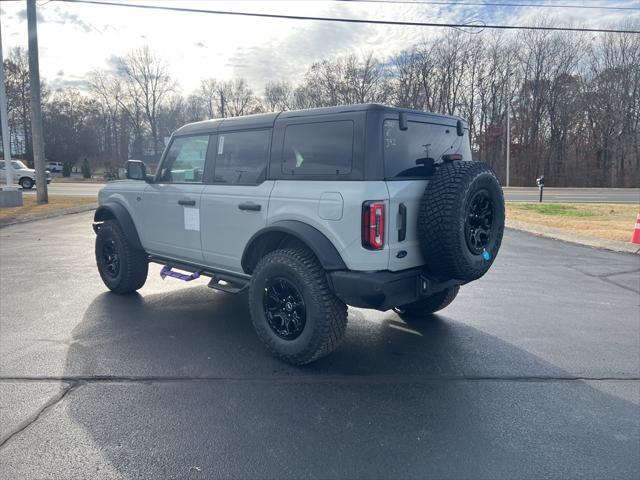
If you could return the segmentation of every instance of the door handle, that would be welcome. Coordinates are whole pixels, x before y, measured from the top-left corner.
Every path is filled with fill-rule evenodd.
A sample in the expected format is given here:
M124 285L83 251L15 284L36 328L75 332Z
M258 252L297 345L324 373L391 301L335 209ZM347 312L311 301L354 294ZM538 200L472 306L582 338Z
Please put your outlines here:
M239 210L254 211L259 211L261 210L261 206L260 204L256 204L252 202L246 202L238 205Z
M405 204L400 202L399 207L399 212L401 223L400 229L398 231L398 242L404 241L406 237L407 217L407 210Z
M195 200L183 199L177 201L179 205L188 206L195 206L196 202Z

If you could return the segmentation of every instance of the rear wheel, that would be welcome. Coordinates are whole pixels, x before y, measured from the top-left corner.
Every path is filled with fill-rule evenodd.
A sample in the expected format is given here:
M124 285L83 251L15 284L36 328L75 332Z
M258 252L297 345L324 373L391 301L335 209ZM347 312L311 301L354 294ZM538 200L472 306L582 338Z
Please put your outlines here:
M330 353L338 346L346 330L347 318L347 306L337 298L329 288L324 270L314 255L305 249L293 248L273 251L262 258L254 270L249 287L249 303L252 321L257 334L266 347L272 354L289 363L299 365L310 363Z
M425 320L430 318L433 313L443 309L453 302L457 295L460 287L456 285L440 292L434 294L419 301L394 308L394 311L404 320L408 322Z
M144 251L134 249L128 242L119 224L114 220L107 220L100 227L97 234L95 246L95 253L98 269L101 277L106 286L115 293L122 294L135 292L145 284L148 273L148 260Z
M35 182L30 178L28 177L22 177L19 181L19 185L24 189L31 189L34 185Z

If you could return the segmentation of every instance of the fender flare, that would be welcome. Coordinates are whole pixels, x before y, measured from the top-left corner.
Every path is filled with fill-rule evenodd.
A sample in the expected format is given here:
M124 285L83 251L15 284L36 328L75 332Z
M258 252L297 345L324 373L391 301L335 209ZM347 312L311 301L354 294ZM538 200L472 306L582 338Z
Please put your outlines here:
M250 257L257 241L261 238L270 233L281 233L289 235L297 239L307 246L314 254L318 259L323 268L328 271L339 270L346 270L347 268L341 256L338 251L332 243L324 234L314 227L302 222L293 220L285 220L275 222L255 233L246 244L241 260L242 269L246 272L250 270L249 265Z
M125 235L131 247L137 250L144 250L141 243L134 223L129 212L121 203L109 202L99 206L94 215L94 222L102 222L109 219L113 219L117 220Z

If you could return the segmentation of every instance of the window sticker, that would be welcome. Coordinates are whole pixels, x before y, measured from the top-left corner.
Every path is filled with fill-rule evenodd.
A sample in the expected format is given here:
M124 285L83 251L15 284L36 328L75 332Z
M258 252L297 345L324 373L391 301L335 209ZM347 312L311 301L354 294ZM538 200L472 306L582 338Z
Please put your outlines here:
M184 229L187 230L200 231L199 208L184 207Z
M218 155L219 155L223 154L224 142L224 138L225 138L222 134L219 138L218 153L217 151Z

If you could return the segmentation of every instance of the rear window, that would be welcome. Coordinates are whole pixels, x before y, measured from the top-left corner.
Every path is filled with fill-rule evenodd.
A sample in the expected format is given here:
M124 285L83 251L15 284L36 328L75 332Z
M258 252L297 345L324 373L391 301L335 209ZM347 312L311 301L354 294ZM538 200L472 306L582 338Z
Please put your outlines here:
M219 183L238 184L257 184L265 180L271 136L271 130L254 130L241 132L225 133L220 133L218 137L217 152L215 164L214 181Z
M288 175L342 175L349 174L352 170L354 126L353 120L288 125L285 131L282 173Z
M436 162L440 161L443 155L466 151L463 147L468 138L466 134L462 137L457 136L456 126L447 126L421 122L409 121L407 130L400 130L398 120L385 120L383 124L384 157L385 175L387 179L396 178L412 178L429 176L430 172L428 168L424 166L424 159L431 158ZM465 161L471 158L464 158Z

